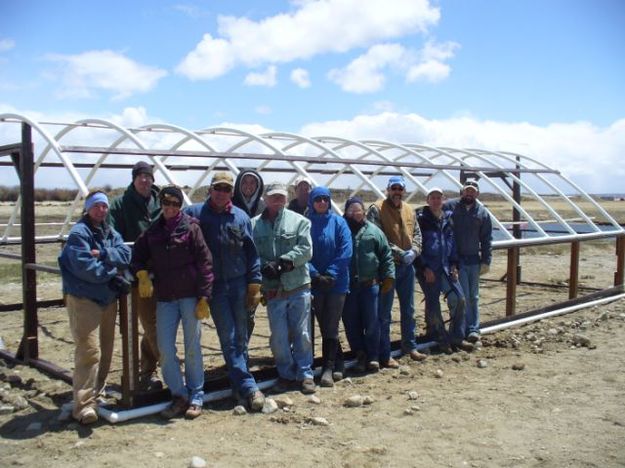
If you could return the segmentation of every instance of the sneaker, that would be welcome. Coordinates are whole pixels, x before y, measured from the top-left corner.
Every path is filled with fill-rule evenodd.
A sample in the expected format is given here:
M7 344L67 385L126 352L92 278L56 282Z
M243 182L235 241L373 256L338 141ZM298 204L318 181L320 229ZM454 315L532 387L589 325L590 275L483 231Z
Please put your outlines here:
M366 366L366 369L371 372L378 372L380 368L380 363L377 361L369 361Z
M195 404L191 404L187 409L184 415L186 420L187 419L194 419L200 416L202 412L202 406Z
M344 377L343 372L335 370L335 371L332 372L332 378L334 382L336 382L342 380L343 380Z
M461 350L468 352L474 351L475 347L476 346L467 340L463 340L461 341L453 344L454 347Z
M78 419L79 423L83 425L90 425L98 421L98 416L94 408L90 407L86 407L88 408L83 409Z
M419 361L419 362L423 361L427 359L427 355L418 351L419 350L414 349L408 352L410 358L414 361Z
M384 368L398 369L400 366L398 361L397 361L392 357L388 359L388 361L380 363L381 367Z
M469 342L474 344L475 343L480 340L480 334L476 332L470 332L466 339Z
M304 394L312 394L316 392L316 387L313 379L311 378L305 378L301 383L301 392Z
M279 376L276 382L271 389L272 393L284 393L292 390L295 385L295 381L283 378Z
M265 400L263 393L259 390L258 390L249 395L248 400L249 408L253 411L258 412L262 410L264 406Z
M181 416L185 414L189 406L187 399L183 397L179 396L175 396L172 401L172 404L160 413L161 416L166 419L170 419Z
M323 387L333 387L334 385L333 372L330 368L325 368L322 373L320 380L320 386Z

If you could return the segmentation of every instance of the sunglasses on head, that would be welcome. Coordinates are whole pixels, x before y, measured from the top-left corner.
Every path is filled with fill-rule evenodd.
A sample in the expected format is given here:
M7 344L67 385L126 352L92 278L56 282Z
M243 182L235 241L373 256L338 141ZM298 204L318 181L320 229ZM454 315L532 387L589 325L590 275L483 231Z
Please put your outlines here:
M322 202L329 203L330 201L330 197L326 196L321 196L314 198L313 202L314 201L316 203Z
M178 207L178 208L182 206L182 203L181 203L177 201L166 200L162 200L161 203L162 206Z
M224 193L229 193L232 189L230 186L226 185L217 185L212 187L213 190Z

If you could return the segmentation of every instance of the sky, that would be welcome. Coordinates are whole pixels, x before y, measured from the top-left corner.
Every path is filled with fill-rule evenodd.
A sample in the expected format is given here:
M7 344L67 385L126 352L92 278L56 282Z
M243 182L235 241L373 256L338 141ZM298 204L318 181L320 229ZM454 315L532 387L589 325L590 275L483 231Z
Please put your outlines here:
M66 0L0 0L0 113L19 113L41 120L71 121L86 117L110 119L127 126L165 122L192 129L222 125L359 139L384 139L394 142L518 151L557 168L587 190L596 193L625 192L625 33L625 2L618 0L383 0L203 1L149 0L93 2Z

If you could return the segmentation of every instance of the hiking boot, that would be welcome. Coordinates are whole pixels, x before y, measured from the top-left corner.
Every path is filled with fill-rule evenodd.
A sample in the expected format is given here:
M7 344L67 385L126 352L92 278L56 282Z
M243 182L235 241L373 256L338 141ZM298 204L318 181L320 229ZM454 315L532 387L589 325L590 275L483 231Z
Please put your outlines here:
M325 368L322 373L320 380L320 386L323 387L333 387L334 385L333 372L330 368Z
M334 382L336 382L342 380L343 380L344 376L342 371L341 371L336 370L332 372L332 378Z
M385 362L381 362L380 364L382 368L386 368L397 369L400 367L399 363L395 359L391 357Z
M187 399L183 397L179 396L173 396L172 404L160 413L161 416L166 419L170 419L184 415L187 410L189 406Z
M371 372L378 372L380 368L380 363L377 361L369 361L366 366L367 370Z
M86 407L88 408L83 409L80 415L77 419L81 425L89 425L93 424L98 421L98 416L94 408L90 407Z
M314 394L316 391L316 387L313 379L311 378L305 378L301 383L301 392L304 394Z
M418 351L419 350L413 349L408 352L409 355L412 360L420 362L425 360L427 359L427 355Z
M187 409L185 413L185 419L194 419L200 416L202 412L202 406L195 404L191 404Z
M146 393L159 391L163 389L163 384L161 380L157 378L153 373L152 375L144 376L140 377L138 382L137 391Z
M359 373L364 373L366 370L366 356L364 352L361 351L357 353L357 361L354 367L353 368L354 372Z
M471 343L473 344L480 340L480 334L476 332L472 332L467 336L466 340Z
M249 407L251 411L258 412L262 410L264 406L265 400L263 393L259 389L248 396L248 401Z
M467 340L463 340L453 345L456 349L459 349L468 352L472 352L475 348L474 344L471 343Z
M272 387L271 390L272 393L284 393L289 391L293 389L295 384L295 381L287 379L280 377L279 376L276 382Z
M438 346L438 350L442 353L449 355L453 353L453 350L451 346L447 343L439 343Z

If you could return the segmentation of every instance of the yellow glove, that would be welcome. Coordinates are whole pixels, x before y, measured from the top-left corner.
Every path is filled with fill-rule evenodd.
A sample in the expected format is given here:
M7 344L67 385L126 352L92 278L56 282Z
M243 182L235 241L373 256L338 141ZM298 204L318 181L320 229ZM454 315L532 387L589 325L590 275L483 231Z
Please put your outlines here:
M210 310L208 302L205 297L201 297L198 301L195 308L195 315L198 320L207 319L210 317Z
M480 275L482 275L487 274L490 270L490 265L483 263L480 266Z
M381 294L385 294L389 292L393 287L394 279L389 277L383 279L381 283L380 292Z
M248 310L255 309L258 305L261 299L261 295L260 290L261 285L257 283L250 283L247 288L246 303L246 309Z
M148 298L152 297L153 291L153 284L150 278L147 270L141 270L136 273L136 278L137 276L139 282L138 287L139 296L142 298Z

